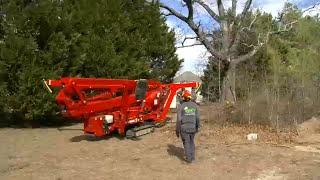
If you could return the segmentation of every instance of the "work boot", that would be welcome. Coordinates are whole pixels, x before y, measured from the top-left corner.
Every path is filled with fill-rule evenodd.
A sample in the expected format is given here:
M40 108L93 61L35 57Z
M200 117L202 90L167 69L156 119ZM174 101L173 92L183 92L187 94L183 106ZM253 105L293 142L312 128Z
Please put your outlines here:
M194 161L191 159L192 160L185 159L185 163L186 161L189 165L190 164Z
M180 163L187 165L193 164L192 163L192 161L189 161L185 160Z

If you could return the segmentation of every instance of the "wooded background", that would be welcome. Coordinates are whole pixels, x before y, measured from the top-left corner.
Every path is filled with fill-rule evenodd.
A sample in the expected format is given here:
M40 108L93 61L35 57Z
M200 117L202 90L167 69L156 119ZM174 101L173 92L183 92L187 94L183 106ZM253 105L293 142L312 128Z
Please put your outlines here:
M269 35L268 39L263 46L261 46L253 56L238 64L233 75L235 79L234 90L237 101L230 110L232 112L230 118L233 121L251 124L255 123L271 125L278 128L283 127L294 126L301 122L319 114L320 96L319 98L320 74L320 20L318 15L313 17L304 15L303 11L299 9L293 4L287 3L278 17L273 17L269 14L263 13L258 11L253 13L249 12L244 22L244 27L250 27L250 31L244 34L241 38L237 51L240 54L245 54L251 51L261 38ZM206 67L203 78L204 83L202 91L208 101L223 102L223 80L228 70L229 69L214 60L210 60ZM283 25L291 23L288 27L284 30ZM270 32L275 32L271 36Z

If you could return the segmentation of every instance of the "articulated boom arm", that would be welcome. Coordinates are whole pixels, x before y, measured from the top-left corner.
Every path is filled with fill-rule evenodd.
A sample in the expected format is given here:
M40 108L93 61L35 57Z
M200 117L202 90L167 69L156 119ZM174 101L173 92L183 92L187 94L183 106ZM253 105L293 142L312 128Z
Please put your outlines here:
M121 134L124 134L127 127L143 125L146 122L161 123L165 121L171 103L175 94L180 88L189 87L197 87L198 83L194 82L178 84L162 84L159 82L151 80L132 80L83 78L60 78L62 79L44 81L46 86L50 92L52 92L51 88L59 88L60 90L56 97L56 101L60 108L63 116L69 118L83 120L84 122L84 131L87 133L91 133L97 136L102 136L110 133L116 130Z

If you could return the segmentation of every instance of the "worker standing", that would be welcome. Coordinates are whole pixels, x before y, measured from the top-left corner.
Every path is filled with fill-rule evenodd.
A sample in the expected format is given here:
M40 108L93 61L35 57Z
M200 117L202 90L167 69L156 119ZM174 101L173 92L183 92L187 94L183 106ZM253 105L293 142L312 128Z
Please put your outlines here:
M183 143L186 159L186 160L189 164L195 160L195 148L194 139L195 135L198 131L200 123L199 114L199 109L196 103L192 101L191 102L192 97L191 93L189 91L185 90L183 93L182 98L183 96L183 101L178 110L177 114L176 133L177 137L181 136L181 138Z

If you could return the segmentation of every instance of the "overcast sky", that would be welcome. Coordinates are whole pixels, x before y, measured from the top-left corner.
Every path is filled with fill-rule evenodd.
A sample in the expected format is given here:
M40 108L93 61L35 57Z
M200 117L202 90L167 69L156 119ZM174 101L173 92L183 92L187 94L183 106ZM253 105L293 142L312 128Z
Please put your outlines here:
M203 64L203 60L208 56L204 47L202 46L192 46L194 47L181 48L177 49L177 53L179 57L184 59L183 67L181 69L179 73L186 71L192 71L198 74L201 68L200 64ZM258 9L270 13L275 17L281 10L286 2L291 2L297 5L299 8L304 9L309 7L315 4L320 2L320 0L253 0L253 8ZM175 29L177 39L183 39L182 36L193 36L193 32L181 21L174 17L168 17L167 22L168 26ZM202 8L196 6L196 11L197 15L195 17L196 20L201 20L201 24L206 24L206 26L211 28L218 26L213 24L210 18ZM184 14L188 13L187 12L186 8L181 6L181 0L161 0L162 2ZM237 12L240 12L246 0L238 0L237 8ZM204 0L215 10L216 6L216 0ZM231 0L223 1L226 8L231 6ZM320 7L318 7L309 14L315 14L320 13ZM186 43L193 43L190 41Z

